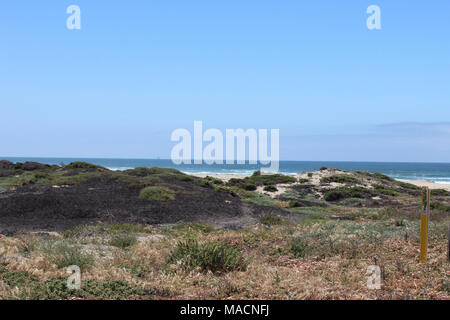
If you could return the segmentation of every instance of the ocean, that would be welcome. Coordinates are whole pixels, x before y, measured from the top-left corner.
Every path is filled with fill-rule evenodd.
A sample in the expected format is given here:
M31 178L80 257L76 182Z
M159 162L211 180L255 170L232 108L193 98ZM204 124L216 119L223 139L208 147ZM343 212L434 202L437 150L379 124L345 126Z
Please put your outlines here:
M371 172L373 173L378 172L389 176L396 179L419 180L429 180L440 183L450 183L450 163L412 163L390 162L350 162L328 161L280 161L280 165L279 172L285 174L292 174L297 173L315 171L324 166L331 168L338 168L344 170L355 170ZM0 159L8 160L14 162L34 161L49 164L67 164L74 161L84 161L103 166L112 170L124 170L139 167L152 167L175 168L185 173L208 174L235 174L245 176L251 175L255 171L260 169L260 165L241 164L227 165L208 164L194 165L175 165L171 160L163 159L118 159L96 158L47 158L25 157L0 157Z

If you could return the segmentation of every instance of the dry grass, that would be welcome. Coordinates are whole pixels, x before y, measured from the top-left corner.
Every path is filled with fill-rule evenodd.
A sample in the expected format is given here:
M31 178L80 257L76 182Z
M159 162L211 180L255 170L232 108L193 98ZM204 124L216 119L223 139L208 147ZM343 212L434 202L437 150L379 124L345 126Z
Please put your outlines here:
M428 263L418 264L418 233L417 222L407 220L402 224L396 223L396 217L380 215L373 219L373 212L361 211L355 221L335 221L325 219L311 223L271 225L256 224L245 230L222 230L195 226L171 228L165 226L141 228L137 243L125 250L111 246L108 242L111 236L107 233L85 236L79 242L76 234L70 238L84 252L95 256L91 267L82 272L83 281L91 280L101 288L112 283L129 284L129 293L139 292L136 288L145 289L138 296L111 295L116 298L163 299L449 299L448 284L450 273L446 255L446 220L432 225L429 244ZM34 245L37 236L22 235L18 237L3 237L0 241L0 264L8 270L32 275L40 283L60 277L68 277L63 267L59 268L49 257L49 252L42 249L43 245ZM176 262L167 269L167 262L171 252L175 250L179 241L184 241L193 236L200 243L218 243L238 249L245 259L251 259L247 268L228 269L220 273L213 273L198 267L186 268ZM381 290L368 290L367 285L366 267L374 264L380 266L383 276ZM21 287L8 285L0 273L0 298L30 298ZM291 247L296 239L303 239L310 249L299 255ZM60 241L47 238L38 238L42 243ZM94 298L97 291L92 289L93 294L84 297ZM355 208L348 213L356 216Z

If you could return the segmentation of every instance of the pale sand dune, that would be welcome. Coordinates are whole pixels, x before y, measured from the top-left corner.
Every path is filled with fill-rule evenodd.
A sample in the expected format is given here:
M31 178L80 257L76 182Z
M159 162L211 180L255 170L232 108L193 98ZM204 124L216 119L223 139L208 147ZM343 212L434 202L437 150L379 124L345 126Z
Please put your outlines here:
M442 183L437 183L432 181L426 180L407 180L397 179L400 181L405 182L418 186L426 186L430 188L431 189L443 189L449 191L450 191L450 184Z
M418 186L427 186L431 189L442 189L450 191L450 184L442 183L437 183L432 181L426 180L410 180L398 179L398 181L406 182ZM203 178L209 176L220 179L224 181L228 181L232 178L244 178L245 176L233 174L192 174L192 175ZM307 173L297 174L296 177L299 178L309 178L313 184L319 184L320 178L327 173L325 173L318 171L314 172L314 177L307 177Z

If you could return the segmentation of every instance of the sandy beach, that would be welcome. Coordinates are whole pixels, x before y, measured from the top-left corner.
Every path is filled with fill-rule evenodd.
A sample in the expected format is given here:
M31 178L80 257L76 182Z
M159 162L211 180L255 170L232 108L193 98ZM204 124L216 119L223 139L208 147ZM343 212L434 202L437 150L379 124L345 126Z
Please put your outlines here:
M431 189L443 189L449 191L450 191L450 184L442 183L437 183L432 181L426 180L407 180L397 179L400 181L405 182L418 186L426 186L430 188Z

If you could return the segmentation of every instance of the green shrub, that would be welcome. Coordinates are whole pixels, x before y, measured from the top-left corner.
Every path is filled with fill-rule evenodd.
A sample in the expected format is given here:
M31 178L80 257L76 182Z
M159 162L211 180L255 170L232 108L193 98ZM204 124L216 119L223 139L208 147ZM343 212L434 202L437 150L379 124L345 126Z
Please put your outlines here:
M313 173L311 172L309 172L308 175L308 177L313 177Z
M431 191L431 195L436 196L450 196L450 192L446 191L448 190L442 189L434 189L432 190Z
M289 203L289 207L292 208L296 207L300 207L302 206L301 203L297 200L290 200Z
M210 176L205 176L207 177L203 178L209 181L214 184L219 185L221 185L225 183L220 179L215 178Z
M283 219L278 216L274 216L274 215L269 214L261 217L260 218L260 223L264 224L265 225L279 225L283 223L284 221Z
M76 265L82 269L86 269L93 265L94 259L92 255L87 253L83 252L80 246L73 245L69 244L65 241L59 242L49 242L43 246L42 250L46 257L59 268L67 267L72 265Z
M137 237L135 234L125 233L117 233L119 234L114 234L111 238L109 242L110 245L113 246L124 249L132 246L136 244L137 242Z
M193 178L188 175L182 174L177 174L179 175L175 175L175 176L178 180L187 182L189 181L193 181Z
M231 187L219 186L215 188L215 191L218 192L225 192L233 196L236 196L237 194L235 190L235 188Z
M123 171L123 173L134 176L144 177L146 176L158 174L159 175L164 175L168 176L173 175L179 176L177 175L184 175L183 173L178 170L171 168L162 168L154 167L150 168L144 167L138 167L136 168Z
M442 203L436 202L431 202L430 207L432 209L438 211L446 212L450 212L450 206Z
M211 232L215 229L210 225L206 223L194 222L187 222L185 223L181 223L176 226L177 230L187 234L191 234L192 232L196 232L206 234Z
M174 200L175 198L175 192L172 190L165 187L151 186L150 186L141 190L140 195L139 193L139 198L146 200L161 201L167 201Z
M322 178L321 181L321 183L329 183L333 182L338 183L358 183L359 181L358 179L349 175L343 174L337 174L339 175L334 175Z
M324 171L329 169L328 168L324 166L323 165L320 169L320 171Z
M298 237L293 239L290 246L290 250L294 257L299 258L303 258L307 256L313 251L308 241L303 237Z
M79 161L75 161L77 162L72 162L64 167L66 169L105 169L104 167L97 165L85 162Z
M257 186L256 185L251 183L248 183L244 185L244 189L248 191L253 191L257 189Z
M264 191L271 192L275 192L279 190L275 187L276 186L271 185L268 185L264 187Z
M227 184L229 186L235 186L240 188L245 189L247 185L251 185L250 184L258 186L267 185L273 185L282 184L295 183L296 181L295 177L279 174L273 174L255 175L255 174L250 177L246 177L242 179L234 178L230 179Z
M44 179L48 178L49 174L48 176L48 173L44 172L38 172L34 174L34 178L39 180L40 179Z
M206 188L211 187L213 186L213 182L207 179L203 178L204 179L199 179L197 183L198 183L199 186L204 187Z
M377 185L373 185L377 193L390 196L396 196L399 194L391 187L389 187L384 185L380 185L376 184Z
M167 265L180 263L184 269L191 269L199 267L203 272L210 271L216 273L222 273L236 270L241 271L245 271L249 262L243 258L241 252L238 248L230 246L221 242L207 242L199 244L197 240L190 239L183 242L178 242L177 246L170 254L166 262Z
M369 189L361 187L352 187L350 188L337 188L333 190L329 191L325 193L324 198L327 201L336 201L349 198L363 198L368 197L373 195L373 191Z
M310 182L310 180L305 178L301 178L297 181L300 183L301 183L301 184ZM312 172L311 175L312 177ZM309 177L309 174L308 175Z

